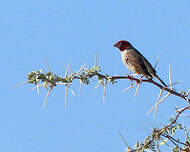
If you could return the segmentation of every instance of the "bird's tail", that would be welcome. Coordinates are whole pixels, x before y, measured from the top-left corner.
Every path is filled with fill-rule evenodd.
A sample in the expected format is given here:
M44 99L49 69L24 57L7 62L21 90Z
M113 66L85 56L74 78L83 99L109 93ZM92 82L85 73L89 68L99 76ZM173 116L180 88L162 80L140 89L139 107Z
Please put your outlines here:
M168 86L156 75L153 76L158 80L166 87Z

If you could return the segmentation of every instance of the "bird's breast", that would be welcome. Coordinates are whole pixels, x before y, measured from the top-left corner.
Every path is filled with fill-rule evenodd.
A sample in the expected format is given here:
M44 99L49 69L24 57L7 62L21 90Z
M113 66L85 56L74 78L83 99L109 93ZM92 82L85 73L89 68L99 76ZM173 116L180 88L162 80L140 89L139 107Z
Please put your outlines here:
M131 61L130 56L128 53L129 53L128 50L125 50L121 52L121 56L122 60L127 68L132 71L132 72L137 73L137 72L134 65L129 61Z

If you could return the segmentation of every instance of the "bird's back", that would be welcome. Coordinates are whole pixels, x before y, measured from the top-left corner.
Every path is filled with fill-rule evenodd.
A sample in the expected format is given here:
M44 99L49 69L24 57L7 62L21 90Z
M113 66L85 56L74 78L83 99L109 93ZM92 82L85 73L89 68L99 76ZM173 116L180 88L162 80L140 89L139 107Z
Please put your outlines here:
M122 58L122 59L124 63L129 69L129 70L133 71L133 72L138 74L142 74L151 78L152 78L151 72L152 73L156 73L156 72L152 66L148 61L139 51L134 48L131 48L127 49L121 52Z

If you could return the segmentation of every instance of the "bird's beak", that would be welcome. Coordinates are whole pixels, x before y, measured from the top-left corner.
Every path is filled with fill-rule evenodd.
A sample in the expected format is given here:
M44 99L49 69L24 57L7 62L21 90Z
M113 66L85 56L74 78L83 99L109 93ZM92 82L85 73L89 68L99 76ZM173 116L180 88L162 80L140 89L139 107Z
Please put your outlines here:
M117 47L118 47L118 44L116 43L112 46Z

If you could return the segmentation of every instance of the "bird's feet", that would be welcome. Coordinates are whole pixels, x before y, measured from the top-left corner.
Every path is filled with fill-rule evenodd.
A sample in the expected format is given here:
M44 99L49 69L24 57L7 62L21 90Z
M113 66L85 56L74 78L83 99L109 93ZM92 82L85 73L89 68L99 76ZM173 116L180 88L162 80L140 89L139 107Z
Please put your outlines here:
M133 77L140 75L141 74L131 74L127 76L134 78Z
M130 74L132 75L128 75L133 78L136 76L142 75L141 76L139 79L141 82L142 80L142 79L144 76L145 75L137 74Z
M142 75L141 76L138 80L140 81L139 84L141 82L143 77L144 77L144 75L138 74L134 73L136 74L132 74L128 75L129 77L134 78L136 76ZM133 79L131 79L131 85L133 85Z

